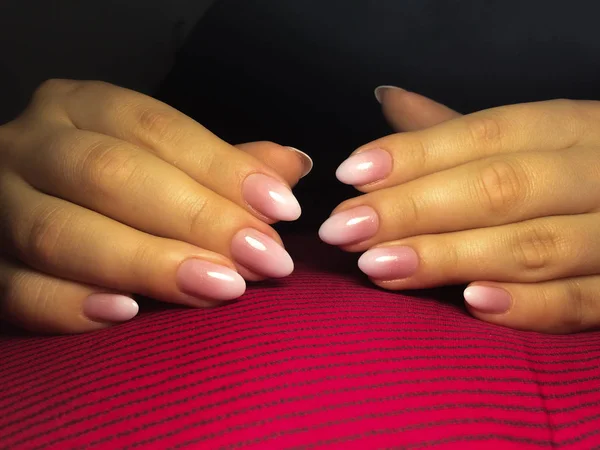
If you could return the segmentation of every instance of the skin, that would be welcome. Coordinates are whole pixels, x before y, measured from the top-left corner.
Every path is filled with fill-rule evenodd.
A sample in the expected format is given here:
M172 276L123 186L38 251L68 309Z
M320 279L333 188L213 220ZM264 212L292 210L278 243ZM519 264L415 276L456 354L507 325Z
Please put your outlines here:
M230 255L230 242L238 230L252 228L281 243L269 220L247 205L242 197L242 183L249 174L262 173L292 188L305 170L298 155L275 143L261 142L232 147L183 114L149 97L104 83L61 80L50 80L38 89L26 111L14 121L0 128L0 314L2 319L36 332L49 333L80 333L108 327L113 324L89 319L82 312L84 299L95 293L141 294L164 301L200 307L220 304L210 299L192 298L176 287L176 272L180 264L193 257L238 271ZM246 269L244 275L248 280L261 278Z
M93 321L81 314L81 301L94 292L136 293L191 306L215 306L215 301L197 299L193 302L178 291L170 276L181 261L192 256L237 270L229 251L231 237L242 228L252 227L281 243L269 220L246 205L240 195L242 182L249 173L263 173L294 187L304 170L296 155L269 141L232 147L172 108L142 95L102 83L55 80L41 86L24 114L0 129L0 309L3 319L37 332L68 333L92 331L112 324ZM509 327L552 333L571 333L600 326L600 248L599 224L600 192L600 103L562 100L497 108L464 116L425 97L399 89L387 89L381 95L383 114L397 132L357 149L384 148L393 158L393 171L380 181L356 188L364 194L340 204L334 213L365 205L373 207L379 216L380 228L373 238L343 248L354 253L387 246L410 246L420 257L416 274L399 280L372 280L377 286L394 291L460 283L498 287L509 293L512 307L504 314L486 314L468 306L470 312L482 320ZM155 221L156 206L170 220ZM202 214L192 214L202 204Z
M572 333L598 327L600 323L600 201L600 102L561 100L500 107L465 116L420 95L399 89L386 89L381 97L383 112L389 122L399 132L362 146L357 152L375 148L384 149L393 156L393 170L386 178L357 188L365 194L344 202L335 209L335 213L366 205L376 210L379 217L379 230L371 239L344 247L347 251L361 252L371 248L407 246L415 250L419 258L418 271L406 278L394 280L371 280L379 286L391 290L415 289L461 283L498 288L510 294L511 304L508 312L488 314L466 305L470 312L481 320L513 328L550 333Z

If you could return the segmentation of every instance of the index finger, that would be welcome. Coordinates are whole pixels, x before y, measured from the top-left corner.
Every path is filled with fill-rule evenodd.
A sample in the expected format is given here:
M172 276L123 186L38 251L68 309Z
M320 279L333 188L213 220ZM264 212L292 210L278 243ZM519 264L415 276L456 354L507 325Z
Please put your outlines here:
M354 185L364 193L403 183L434 173L497 154L533 151L548 151L566 149L598 138L600 130L596 125L600 119L600 103L565 100L554 100L543 102L505 106L482 111L454 119L425 130L391 135L372 142L357 149L350 158L343 163L346 172L357 174L353 176L342 176L343 182Z
M203 186L244 208L266 222L281 220L295 220L300 214L300 207L290 189L289 180L299 179L303 170L302 162L289 165L296 173L284 178L275 170L247 152L241 151L218 137L188 116L157 100L137 92L100 82L76 82L55 80L45 90L55 90L58 103L63 105L70 120L77 128L110 136L128 142L146 150L185 173ZM290 160L300 160L301 154L290 151L283 156ZM71 89L62 88L61 83L67 84Z

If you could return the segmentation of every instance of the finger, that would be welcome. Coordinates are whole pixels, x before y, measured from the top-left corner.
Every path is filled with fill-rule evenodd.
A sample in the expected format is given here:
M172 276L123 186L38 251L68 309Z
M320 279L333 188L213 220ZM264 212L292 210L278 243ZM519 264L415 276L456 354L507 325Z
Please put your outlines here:
M292 187L298 183L299 179L305 177L312 170L313 164L312 159L305 153L297 149L290 147L284 147L278 144L271 142L264 141L262 142L254 142L235 145L236 148L254 157L274 170ZM290 152L299 157L290 158Z
M519 155L507 155L473 162L393 187L379 190L344 202L335 209L332 216L323 224L319 232L322 239L329 244L342 246L349 251L362 251L376 244L423 234L442 233L507 224L545 216L579 214L595 211L600 203L600 186L595 180L599 169L597 151L589 148L576 148L561 152L532 152Z
M39 141L32 143L28 151L21 152L19 170L30 184L45 193L56 196L97 212L136 229L154 235L186 242L207 250L221 254L259 275L270 277L287 275L284 270L292 270L291 260L279 244L281 240L272 228L245 210L195 181L174 167L128 143L104 135L67 128L51 138L37 137ZM245 239L254 233L260 235L265 247L276 248L275 252L258 259L248 257L251 245Z
M415 131L425 129L441 123L461 116L461 114L453 110L422 95L392 86L380 86L375 89L375 97L382 106L382 110L385 117L392 127L398 132Z
M517 329L559 334L572 333L600 327L600 276L588 276L528 284L481 282L471 284L464 292L467 308L475 317L488 322Z
M27 187L17 178L3 184L0 194L0 204L10 220L0 221L0 248L29 267L52 276L122 292L140 294L160 300L192 306L212 306L216 302L238 298L245 291L245 282L235 271L233 264L223 256L183 242L152 236L129 227L96 213L56 198L47 196ZM260 258L262 253L256 250L254 256Z
M449 233L425 235L384 243L368 250L359 258L359 266L378 286L393 290L418 289L447 285L468 283L477 280L501 282L538 282L600 273L600 242L596 237L600 215L596 213L571 216L547 217L508 225Z
M176 167L207 188L255 214L262 219L266 217L272 220L296 220L300 214L300 207L284 178L266 164L226 143L187 116L161 102L136 92L99 82L82 82L65 96L62 101L70 119L77 128L107 135L133 144L150 151L163 160ZM285 159L295 173L288 176L294 180L299 179L304 170L305 159L302 153L292 151L283 153L280 158Z
M479 112L448 121L428 129L415 132L395 134L364 145L342 164L336 173L340 181L357 186L360 191L367 192L399 184L466 163L495 155L529 151L554 151L561 150L596 140L600 137L600 129L597 125L600 116L597 102L587 102L562 100L505 106Z
M53 277L0 258L0 319L37 333L79 333L92 331L108 327L132 319L139 312L138 304L130 297L89 286Z

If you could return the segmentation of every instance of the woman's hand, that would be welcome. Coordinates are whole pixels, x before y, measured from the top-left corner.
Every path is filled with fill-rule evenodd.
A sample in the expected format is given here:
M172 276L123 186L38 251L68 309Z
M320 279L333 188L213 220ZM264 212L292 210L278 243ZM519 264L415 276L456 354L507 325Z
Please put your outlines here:
M300 152L271 143L245 144L236 148L220 140L191 119L164 104L143 95L104 83L54 80L41 85L23 116L0 128L0 317L33 330L49 332L81 332L100 328L135 317L139 308L130 295L139 294L165 301L192 306L212 306L238 297L245 291L245 280L287 276L293 269L293 263L270 224L278 220L296 220L301 210L290 189L310 168L310 159Z
M321 239L350 251L366 251L359 260L359 267L379 286L391 290L426 288L441 285L471 283L464 293L467 307L473 315L487 321L515 328L556 333L574 332L600 326L600 102L560 100L500 107L464 116L421 96L397 89L381 89L377 92L387 118L397 129L410 131L385 137L360 148L340 166L336 174L342 182L353 185L366 194L341 203L320 229Z

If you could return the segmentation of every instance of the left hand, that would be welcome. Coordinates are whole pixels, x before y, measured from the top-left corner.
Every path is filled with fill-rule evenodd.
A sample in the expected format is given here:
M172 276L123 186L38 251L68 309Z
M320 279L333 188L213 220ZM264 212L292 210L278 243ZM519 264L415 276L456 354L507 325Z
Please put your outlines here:
M600 102L560 100L499 107L463 116L424 97L398 89L383 89L378 92L386 117L395 128L406 132L387 136L359 148L336 172L340 181L353 185L366 194L341 203L320 229L321 239L348 251L363 252L358 265L380 287L393 290L427 288L442 285L470 283L464 294L468 311L482 320L514 328L553 333L570 333L600 326Z

